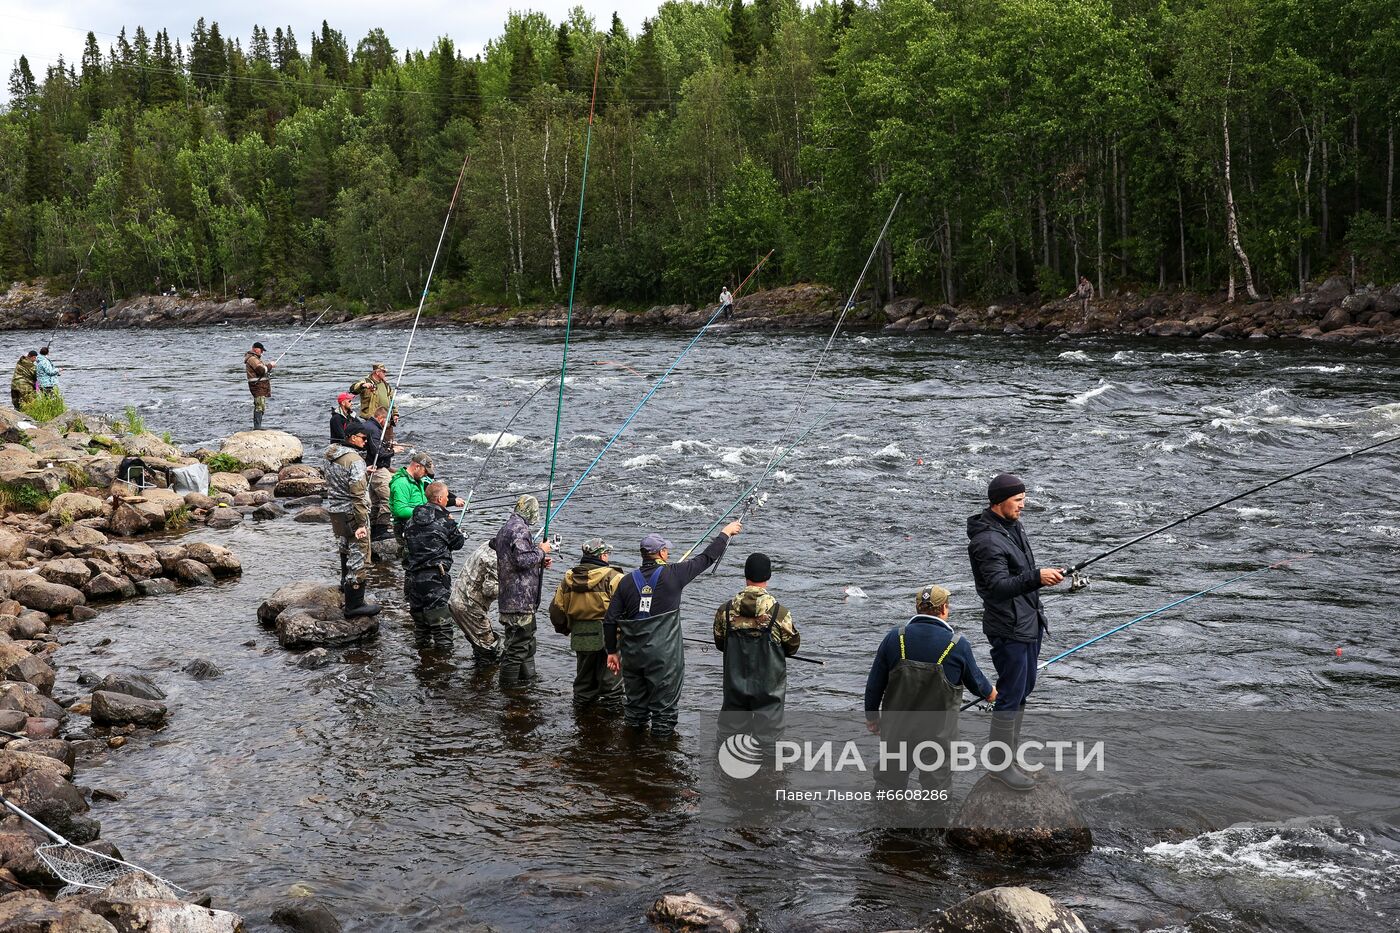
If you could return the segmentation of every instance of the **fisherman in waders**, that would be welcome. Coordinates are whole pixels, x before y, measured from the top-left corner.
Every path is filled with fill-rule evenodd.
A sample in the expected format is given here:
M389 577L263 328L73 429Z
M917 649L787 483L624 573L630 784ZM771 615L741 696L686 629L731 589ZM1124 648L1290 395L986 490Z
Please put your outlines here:
M327 510L337 542L341 568L341 586L344 597L345 616L372 615L380 611L379 603L365 597L367 569L371 559L369 533L369 498L365 464L361 454L366 438L366 429L358 424L348 429L345 444L332 443L325 452L326 466L324 470L328 497Z
M504 633L504 646L501 658L500 686L504 689L523 687L535 680L536 614L540 603L543 571L551 565L549 541L535 542L530 528L540 520L540 506L535 496L523 495L517 499L513 513L489 544L496 555L499 594L498 601L501 622Z
M489 616L490 608L498 599L497 559L489 541L483 543L470 555L454 581L449 606L452 616L472 645L474 662L479 667L490 667L500 662L501 639L494 630Z
M429 454L417 452L410 458L410 462L395 473L389 483L388 501L393 523L393 532L396 539L402 543L404 539L404 529L417 507L427 501L426 489L434 483L434 464ZM446 506L460 508L466 503L449 492Z
M414 625L415 641L419 649L450 653L454 644L449 609L451 579L452 553L464 547L463 535L446 509L449 493L445 484L434 482L426 489L426 501L414 508L405 530L406 557L405 566L405 591Z
M781 727L786 689L786 659L798 653L801 638L789 613L768 591L772 571L770 558L761 553L753 553L747 558L744 571L745 588L716 610L713 631L714 644L723 655L723 692L720 733L724 736L742 732L761 738L774 738Z
M603 624L608 669L622 675L626 696L623 716L627 725L639 730L649 727L654 738L665 739L674 733L684 675L684 650L679 616L680 600L683 588L722 557L730 539L742 529L739 521L729 523L702 553L674 565L667 564L671 543L658 533L648 534L640 543L642 566L622 579L609 605Z
M601 623L624 573L610 566L611 547L599 537L583 544L581 562L565 574L548 609L554 631L570 636L570 649L576 653L576 674L573 686L573 700L576 708L585 708L594 704L611 711L621 710L623 699L623 684L620 676L607 667Z
M373 418L362 421L367 437L364 454L368 467L369 485L371 505L370 522L372 544L393 539L392 516L390 505L390 486L393 473L392 462L394 454L403 449L392 441L393 431L384 429L389 416L388 408L376 409Z
M260 342L255 342L250 350L245 356L245 373L250 393L253 399L253 430L261 430L268 399L272 394L270 376L276 364L272 362L263 362L262 357L266 347Z
M37 373L37 351L30 350L27 354L21 356L16 364L12 378L11 389L12 407L18 411L24 406L32 402L35 396L35 384Z
M733 313L732 308L733 299L730 291L727 286L723 286L719 297L720 311L723 319L727 320L731 318Z
M353 423L358 423L358 419L352 407L355 396L348 392L341 392L337 398L337 408L332 410L330 417L329 429L331 441L344 442L346 429Z
M987 700L995 700L997 693L978 667L969 643L950 626L950 591L932 584L915 596L915 614L907 623L891 628L880 644L867 680L864 702L868 731L880 735L889 758L883 759L875 777L882 785L904 788L911 771L917 770L924 790L947 792L951 786L951 771L948 765L949 744L958 738L958 719L964 687ZM915 748L921 743L937 743L943 748L943 767L933 770L918 769ZM924 762L935 763L932 751L921 755Z
M983 630L989 642L992 660L997 672L997 698L993 712L989 742L1002 742L1016 751L1026 701L1035 686L1039 652L1048 624L1039 596L1040 587L1058 585L1064 578L1060 569L1036 567L1034 555L1019 518L1026 502L1025 485L1017 475L1007 473L996 476L988 486L989 508L967 519L968 549L976 590L983 603ZM1035 781L1018 769L1010 765L992 774L1014 790L1031 790Z

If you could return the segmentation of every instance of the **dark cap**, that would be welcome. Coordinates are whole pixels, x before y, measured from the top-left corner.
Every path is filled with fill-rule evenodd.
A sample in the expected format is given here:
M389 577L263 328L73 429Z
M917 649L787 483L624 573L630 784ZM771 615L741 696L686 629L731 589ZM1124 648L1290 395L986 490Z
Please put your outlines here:
M347 425L344 432L347 439L352 436L359 435L368 439L369 435L368 431L362 423L356 422Z
M255 342L252 346L253 349L262 350L266 349L261 342Z
M1026 491L1026 487L1019 476L1009 473L1002 473L993 478L988 487L988 497L991 504L995 505Z
M640 545L640 549L643 554L658 554L663 550L669 550L673 544L667 539L658 533L650 533L641 540Z
M771 579L772 571L770 558L764 554L756 552L749 555L746 560L744 569L745 579L754 583L763 583Z

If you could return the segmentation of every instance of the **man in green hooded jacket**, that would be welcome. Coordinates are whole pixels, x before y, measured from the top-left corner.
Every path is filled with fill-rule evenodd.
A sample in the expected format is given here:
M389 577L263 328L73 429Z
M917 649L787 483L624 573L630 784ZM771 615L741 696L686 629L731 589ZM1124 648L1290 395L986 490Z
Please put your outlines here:
M404 527L417 507L427 502L426 488L434 482L434 464L430 456L424 453L415 453L407 464L396 472L390 481L388 498L396 538L402 543ZM465 504L462 499L449 495L448 506L460 508Z

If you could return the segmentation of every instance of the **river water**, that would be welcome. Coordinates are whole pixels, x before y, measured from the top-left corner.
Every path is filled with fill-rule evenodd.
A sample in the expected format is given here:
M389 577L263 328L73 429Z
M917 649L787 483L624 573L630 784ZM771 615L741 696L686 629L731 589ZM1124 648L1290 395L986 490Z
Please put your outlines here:
M740 899L773 930L880 930L913 926L962 897L998 883L1028 883L1077 909L1093 929L1223 931L1394 928L1400 904L1395 814L1376 825L1223 826L1205 812L1183 832L1101 834L1093 853L1069 865L1024 870L955 854L940 843L853 830L716 830L695 819L700 718L719 704L719 660L712 648L690 645L680 745L632 747L608 721L574 715L568 698L573 659L544 625L539 660L544 682L528 701L505 701L459 647L456 665L423 665L413 648L394 569L376 568L373 583L387 605L381 637L306 672L254 620L258 602L290 579L334 579L329 529L284 519L198 535L231 546L245 562L241 581L125 604L65 633L63 693L77 694L74 671L147 670L171 692L172 723L158 735L87 765L79 780L127 795L95 810L127 855L244 912L257 929L294 884L315 892L356 930L458 930L480 921L501 930L645 929L644 909L662 891L692 890ZM743 555L760 548L775 558L774 589L825 666L790 665L789 709L858 710L871 656L885 630L909 617L912 592L934 580L951 586L954 614L990 672L967 568L965 518L981 508L988 477L1005 469L1023 474L1031 491L1025 522L1043 564L1066 564L1237 490L1400 429L1400 351L1374 348L856 334L837 340L799 423L831 404L830 420L778 470L719 574L700 578L685 595L690 634L704 635L712 608L739 586ZM1303 552L1312 556L1136 626L1047 671L1036 698L1060 708L1395 710L1400 704L1396 626L1400 503L1395 451L1342 463L1226 508L1096 566L1091 588L1048 604L1056 650L1239 572ZM660 529L684 549L757 474L786 429L826 335L712 333L700 342L556 520L568 556L589 536L607 536L625 564L643 533ZM278 355L295 330L226 328L60 334L54 353L71 406L115 411L128 403L191 450L248 424L240 357L254 338ZM532 331L420 331L404 382L402 439L435 454L440 473L463 489L513 406L559 362L561 333ZM579 333L572 348L558 471L568 484L592 458L689 335ZM380 358L396 371L407 332L319 329L295 348L280 369L267 423L298 434L317 463L333 396ZM477 492L478 499L546 484L555 410L548 390L519 419ZM226 674L198 684L178 670L193 657L211 658ZM503 506L475 514L470 541L489 535L506 514Z

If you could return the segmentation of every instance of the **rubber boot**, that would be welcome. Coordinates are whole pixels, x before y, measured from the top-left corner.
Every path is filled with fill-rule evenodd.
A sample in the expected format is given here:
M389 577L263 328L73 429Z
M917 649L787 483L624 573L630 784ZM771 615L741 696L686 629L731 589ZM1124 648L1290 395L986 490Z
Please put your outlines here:
M1014 749L1020 746L1023 719L1025 714L1025 707L1023 706L1016 714L1013 725L1012 740L1012 748ZM1018 762L1012 765L1018 770L1033 778L1034 776L1027 772Z
M364 582L351 582L346 584L343 590L345 602L344 614L347 618L362 616L371 616L380 612L381 606L371 597L366 597Z
M1020 792L1027 792L1035 787L1036 782L1009 762L1005 768L990 771L990 775L1010 789ZM988 743L1003 742L1012 750L1013 757L1015 750L1015 736L1016 720L993 714Z
M253 430L261 430L264 414L263 412L255 410L253 414Z

